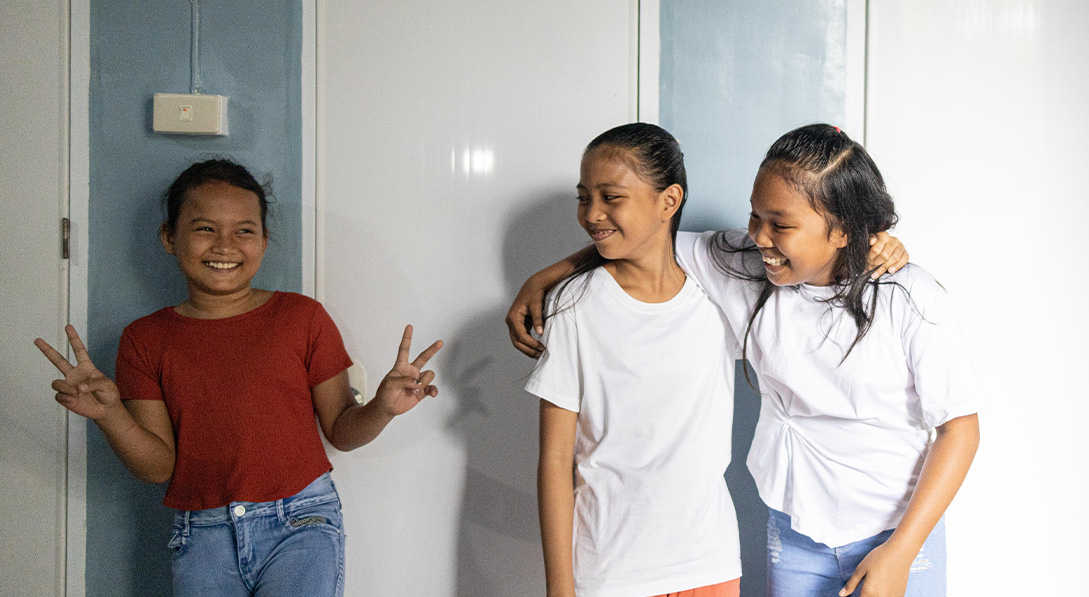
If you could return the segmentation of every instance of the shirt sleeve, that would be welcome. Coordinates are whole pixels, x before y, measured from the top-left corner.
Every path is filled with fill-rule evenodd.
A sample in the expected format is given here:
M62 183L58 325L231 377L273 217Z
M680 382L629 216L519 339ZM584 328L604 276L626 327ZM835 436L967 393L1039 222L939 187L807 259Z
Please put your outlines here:
M352 360L346 350L339 330L322 305L316 304L309 329L310 334L307 359L308 385L312 388L340 373L352 365Z
M680 266L702 286L706 288L721 277L722 273L713 269L713 264L709 256L710 239L716 232L695 233L694 232L678 232L675 245L676 257Z
M909 310L905 330L905 349L919 399L924 423L929 427L937 427L955 418L976 413L981 405L980 389L947 293L939 284L917 268L919 275L910 288L910 296L903 307Z
M736 353L740 355L740 344L747 329L749 315L759 291L760 283L739 279L739 275L749 275L753 270L762 271L763 267L759 260L759 254L741 249L749 245L747 231L743 229L734 229L721 232L710 231L701 233L678 232L675 249L677 261L688 275L693 278L725 315L734 336L733 340L738 346Z
M572 295L569 291L572 286L581 284L577 279L560 293L553 292L545 303L553 313L546 319L542 339L545 349L525 387L527 391L561 408L576 412L580 411L583 381L579 357L578 328L575 315L576 303L571 302Z
M146 343L137 342L136 334L130 326L123 331L119 346L115 369L115 380L122 400L138 399L143 400L164 400L157 358L153 356Z

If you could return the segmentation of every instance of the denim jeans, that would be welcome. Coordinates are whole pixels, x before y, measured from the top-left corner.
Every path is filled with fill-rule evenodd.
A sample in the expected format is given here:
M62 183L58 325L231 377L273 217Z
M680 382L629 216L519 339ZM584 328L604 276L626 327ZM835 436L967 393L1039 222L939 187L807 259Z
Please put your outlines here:
M231 597L307 595L337 597L343 595L344 559L344 541L340 501L328 472L293 496L270 502L233 502L227 506L205 510L181 511L176 514L170 547L173 552L172 570L174 595L178 597L213 596Z
M838 547L829 547L791 529L789 515L769 508L768 535L767 584L769 597L836 597L863 558L873 549L882 544L892 535L893 531L888 530L866 539ZM930 534L910 568L906 597L944 597L946 593L946 559L944 518L941 518ZM861 584L852 595L861 595Z

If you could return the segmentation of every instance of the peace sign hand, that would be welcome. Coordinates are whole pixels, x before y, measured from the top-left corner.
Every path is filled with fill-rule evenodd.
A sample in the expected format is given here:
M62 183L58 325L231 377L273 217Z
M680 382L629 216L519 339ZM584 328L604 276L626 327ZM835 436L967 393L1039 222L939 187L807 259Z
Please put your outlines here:
M81 339L73 326L69 325L64 327L77 362L74 366L59 352L41 338L34 339L34 343L65 378L52 381L51 388L57 392L56 397L57 402L74 413L94 420L100 419L110 413L112 409L120 405L120 395L116 384L95 367Z
M408 361L412 337L412 325L406 325L394 366L382 380L377 389L375 399L381 410L390 416L397 416L410 410L425 398L437 396L438 388L431 384L435 376L434 370L420 371L444 344L440 339L425 350L412 362Z

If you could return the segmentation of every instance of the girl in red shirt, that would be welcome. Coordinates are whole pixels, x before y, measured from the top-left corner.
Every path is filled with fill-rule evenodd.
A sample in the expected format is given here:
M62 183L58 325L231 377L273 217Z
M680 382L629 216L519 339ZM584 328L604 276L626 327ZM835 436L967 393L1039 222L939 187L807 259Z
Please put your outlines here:
M335 324L319 303L304 296L251 287L268 243L266 189L243 167L228 160L210 160L189 166L166 192L167 217L159 233L165 252L175 256L188 288L188 299L133 322L122 334L115 383L95 367L74 327L65 327L76 361L74 365L41 338L34 342L64 376L51 384L60 405L95 422L127 469L144 481L169 484L164 504L177 510L172 541L174 595L343 594L344 542L339 502L314 417L328 442L346 452L374 440L394 417L410 410L424 398L437 395L433 371L421 370L443 344L439 340L409 362L412 327L406 326L393 369L382 380L372 401L356 403L346 373L351 363Z

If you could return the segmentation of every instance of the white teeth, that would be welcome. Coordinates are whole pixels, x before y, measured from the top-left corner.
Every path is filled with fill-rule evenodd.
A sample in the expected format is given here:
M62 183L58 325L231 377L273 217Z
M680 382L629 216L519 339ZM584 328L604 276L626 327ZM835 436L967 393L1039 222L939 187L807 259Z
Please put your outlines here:
M787 262L787 258L774 258L765 256L762 258L764 263L773 266L782 266Z
M238 263L214 262L209 261L204 263L215 269L230 269L235 267L239 265Z

